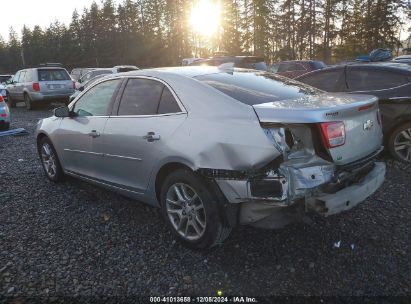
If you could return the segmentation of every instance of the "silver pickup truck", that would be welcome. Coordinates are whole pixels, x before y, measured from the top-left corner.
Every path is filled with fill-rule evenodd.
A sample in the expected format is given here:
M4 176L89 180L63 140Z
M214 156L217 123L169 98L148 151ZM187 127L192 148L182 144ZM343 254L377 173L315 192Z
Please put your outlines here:
M90 86L66 107L56 109L53 117L40 121L37 130L38 151L47 177L53 181L60 181L66 173L161 208L166 221L174 235L187 246L198 248L208 247L223 241L236 224L246 224L268 228L279 228L293 221L304 220L311 212L327 216L352 208L374 193L384 181L385 164L375 160L382 149L381 123L376 97L359 95L328 94L301 83L268 73L251 70L210 67L188 67L144 70L107 76Z

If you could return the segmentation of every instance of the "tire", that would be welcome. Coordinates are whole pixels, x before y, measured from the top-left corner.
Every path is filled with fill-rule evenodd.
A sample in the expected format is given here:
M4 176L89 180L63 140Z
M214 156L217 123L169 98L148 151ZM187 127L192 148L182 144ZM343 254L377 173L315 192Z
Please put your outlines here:
M203 182L190 171L185 169L178 169L169 175L165 180L161 188L160 200L162 213L174 237L176 238L186 246L195 249L200 249L212 247L223 242L229 235L232 228L222 220L222 216L219 212L217 197L206 186ZM179 229L179 222L181 228Z
M411 163L411 122L409 122L401 125L396 128L391 134L388 140L388 148L392 157L399 161L407 163Z
M42 137L44 138L40 139L37 146L40 159L43 169L48 179L54 182L61 182L64 178L64 173L61 166L58 156L54 147L51 142L47 137Z
M16 101L12 99L9 93L7 91L7 94L8 104L10 108L15 108L16 106Z
M34 110L35 107L34 107L33 103L28 94L24 94L24 99L25 105L27 110Z

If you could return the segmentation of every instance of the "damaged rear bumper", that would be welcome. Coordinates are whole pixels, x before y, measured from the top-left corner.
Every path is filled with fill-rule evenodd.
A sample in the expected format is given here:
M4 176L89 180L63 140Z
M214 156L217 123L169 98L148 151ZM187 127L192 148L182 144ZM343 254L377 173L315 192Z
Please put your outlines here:
M343 211L351 209L369 197L381 186L384 181L386 168L385 164L381 162L376 162L374 167L359 183L352 185L332 194L321 194L306 200L307 207L314 210L322 215L327 216L339 213Z
M341 187L337 190L325 192L323 187L332 183L332 169L322 166L309 168L304 171L292 172L295 176L267 176L264 180L278 185L270 196L258 197L253 194L251 180L245 180L215 179L219 187L229 203L237 204L240 208L238 222L263 228L273 229L280 228L290 223L307 219L307 211L314 211L324 216L336 214L354 207L372 195L382 184L385 178L385 163L373 161L362 168L372 167L363 174L343 172L348 176L343 183L350 182L349 186ZM300 188L300 183L296 183L295 178L307 175L308 170L310 184L305 183L306 189ZM345 175L337 175L338 180ZM328 174L318 174L324 172Z

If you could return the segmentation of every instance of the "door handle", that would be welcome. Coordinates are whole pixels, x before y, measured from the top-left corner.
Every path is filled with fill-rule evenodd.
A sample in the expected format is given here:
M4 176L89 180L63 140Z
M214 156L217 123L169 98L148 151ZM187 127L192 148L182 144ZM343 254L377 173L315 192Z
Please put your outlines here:
M160 135L156 135L155 132L148 132L147 135L143 136L143 139L145 139L149 142L152 142L156 140L160 140Z
M100 135L100 133L95 130L93 130L89 133L88 134L88 135L94 138L101 136Z

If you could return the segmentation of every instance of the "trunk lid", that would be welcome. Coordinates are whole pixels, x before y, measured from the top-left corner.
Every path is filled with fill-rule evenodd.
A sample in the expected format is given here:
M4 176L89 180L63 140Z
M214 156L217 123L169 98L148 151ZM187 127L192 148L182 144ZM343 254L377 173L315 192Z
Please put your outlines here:
M316 124L320 130L320 123L329 122L343 122L345 127L345 143L340 146L332 148L325 147L328 151L336 164L347 164L368 156L381 148L382 140L382 134L381 125L378 116L378 102L377 97L365 95L328 94L310 95L302 98L291 100L285 100L255 105L253 107L259 119L261 124Z

